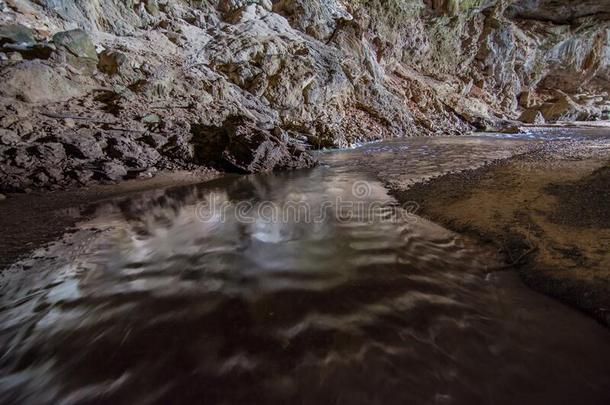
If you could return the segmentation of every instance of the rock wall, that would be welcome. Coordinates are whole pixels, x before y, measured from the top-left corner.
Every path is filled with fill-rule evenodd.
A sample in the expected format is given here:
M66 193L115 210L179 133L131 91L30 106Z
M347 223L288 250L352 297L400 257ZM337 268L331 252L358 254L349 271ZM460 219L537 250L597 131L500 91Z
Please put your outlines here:
M610 3L597 1L542 0L174 0L0 0L0 192L76 186L153 174L157 170L205 167L244 172L306 167L315 163L308 149L349 146L358 142L408 135L456 134L475 129L496 129L516 123L607 118L610 102L607 93L610 81Z

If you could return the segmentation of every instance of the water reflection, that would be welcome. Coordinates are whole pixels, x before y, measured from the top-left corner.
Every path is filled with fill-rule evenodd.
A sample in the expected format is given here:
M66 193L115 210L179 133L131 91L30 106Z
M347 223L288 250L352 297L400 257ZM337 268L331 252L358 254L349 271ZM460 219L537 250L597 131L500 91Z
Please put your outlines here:
M494 252L476 247L432 223L405 213L366 171L349 170L353 152L328 159L331 166L291 173L229 178L199 186L157 191L91 208L79 230L3 273L0 303L0 341L4 349L0 362L0 403L307 403L385 404L424 403L536 403L543 401L605 403L610 399L610 334L593 322L556 303L528 291L501 273L488 274L497 264ZM260 206L271 202L280 207L295 201L306 202L311 211L327 213L321 221L268 220ZM356 210L345 216L336 202L352 201L381 208ZM247 222L233 211L247 201ZM361 181L367 180L366 193L357 193Z

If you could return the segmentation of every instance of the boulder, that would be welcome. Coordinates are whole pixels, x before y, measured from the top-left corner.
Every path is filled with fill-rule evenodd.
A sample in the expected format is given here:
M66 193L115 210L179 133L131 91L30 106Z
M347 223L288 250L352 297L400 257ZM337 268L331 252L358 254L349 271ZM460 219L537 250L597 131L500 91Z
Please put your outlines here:
M60 32L55 34L52 39L59 52L63 51L64 54L68 63L77 68L92 70L98 65L98 56L94 45L88 33L80 29L75 29L68 31Z
M140 138L139 141L144 143L149 146L156 149L161 147L167 144L168 143L168 139L164 136L156 133L149 133Z
M230 172L245 173L267 172L275 170L294 169L311 167L316 164L315 158L299 143L289 138L285 132L277 127L273 133L267 129L259 127L254 123L242 117L230 117L220 127L193 125L193 141L195 145L195 159L197 163L208 165Z
M96 160L104 157L104 152L101 145L99 143L92 135L86 134L68 132L57 137L57 141L62 143L68 155L76 159L91 160Z
M546 103L541 110L542 114L547 121L582 121L599 119L602 115L600 110L594 107L589 107L583 106L577 103L570 97L562 91L557 90L555 91L556 97L554 101L550 103Z
M538 124L538 125L546 123L546 121L544 117L541 112L537 109L528 109L523 112L519 117L519 121L530 124Z
M33 31L25 26L18 24L12 24L10 25L0 26L0 47L8 44L25 47L32 47L36 42Z
M78 83L62 74L61 70L52 67L38 60L32 61L23 61L4 68L0 73L0 80L3 84L0 88L0 96L14 98L31 103L44 103L61 101L65 101L83 94L88 90L86 85L82 83Z

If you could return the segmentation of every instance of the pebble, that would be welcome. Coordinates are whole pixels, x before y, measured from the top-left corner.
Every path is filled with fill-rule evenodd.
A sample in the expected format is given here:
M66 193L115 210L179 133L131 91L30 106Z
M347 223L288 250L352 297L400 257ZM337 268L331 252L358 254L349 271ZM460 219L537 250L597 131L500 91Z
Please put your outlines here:
M0 194L0 201L6 200L7 197L3 194Z

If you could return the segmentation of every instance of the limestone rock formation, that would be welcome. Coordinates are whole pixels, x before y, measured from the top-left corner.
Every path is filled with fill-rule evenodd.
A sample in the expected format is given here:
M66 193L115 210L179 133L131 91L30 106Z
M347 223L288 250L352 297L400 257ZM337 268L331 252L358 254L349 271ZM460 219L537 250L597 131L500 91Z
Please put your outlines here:
M253 122L249 122L242 117L230 117L219 126L194 126L193 130L195 137L195 158L203 164L211 163L215 166L231 172L248 173L266 172L277 170L294 169L312 167L315 163L314 158L306 151L306 147L290 134L277 127L270 130L258 126Z
M98 0L90 3L59 0L0 0L0 193L43 187L69 187L136 176L153 169L187 169L203 166L245 172L310 166L312 149L348 146L358 142L410 135L459 134L471 130L497 130L524 122L607 119L610 112L610 8L606 2L562 0L207 0Z

